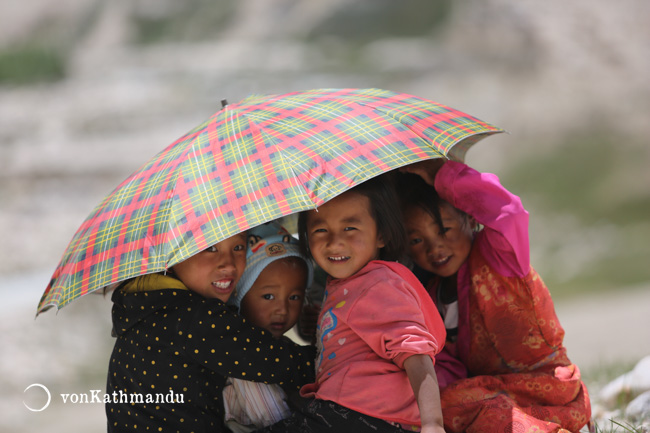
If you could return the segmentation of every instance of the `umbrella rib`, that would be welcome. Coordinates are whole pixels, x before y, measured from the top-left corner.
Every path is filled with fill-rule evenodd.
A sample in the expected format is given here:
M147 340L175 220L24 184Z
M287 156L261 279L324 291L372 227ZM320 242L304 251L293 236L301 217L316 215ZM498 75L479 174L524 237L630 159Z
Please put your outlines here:
M122 208L121 206L117 207L116 205L109 213L107 218L108 224L102 229L107 232L111 227L115 225L114 219L117 214L118 209ZM108 249L102 249L97 265L101 270L100 275L102 274L105 268L105 260L108 254ZM73 257L70 257L68 261L71 262L74 258L74 271L71 273L69 271L67 278L70 278L71 274L76 274L79 266L81 262ZM87 230L88 230L83 236L83 238L86 238L94 232L92 230L93 226L89 226ZM126 185L130 185L134 181L133 177ZM106 200L106 204L107 206L111 200ZM96 211L97 212L101 211L98 208ZM122 204L122 201L117 202ZM95 231L95 236L97 233ZM77 255L80 253L78 251Z
M175 251L180 251L182 247L178 239L182 237L182 233L173 227L171 218L168 218L167 224L168 228L167 232L169 234L165 242L173 242L175 246ZM194 153L195 155L199 155L197 144L198 137L192 137L191 144L184 153L187 155ZM195 157L194 165L196 166L196 172L202 175L203 173L199 164L198 157ZM209 195L204 183L196 186L202 188L205 192L206 196ZM176 182L172 191L171 197L175 196L177 185L178 187L178 182ZM165 257L165 270L167 270L169 266L169 261L168 257ZM182 167L179 167L179 172L176 176L180 178L182 175ZM188 155L188 161L192 160ZM211 210L214 216L214 209ZM199 180L202 176L198 176Z
M292 188L301 188L305 196L309 196L306 188L301 184L297 182L298 177L298 172L294 170L293 165L299 166L301 165L300 161L293 159L284 152L277 151L278 157L282 160L282 164L285 170L290 172L293 176L286 176ZM275 136L265 131L263 127L256 123L255 120L265 120L260 116L256 116L254 112L246 113L245 117L249 120L249 126L254 127L262 134L268 137L277 145L277 140ZM314 201L310 200L313 209L316 207ZM253 193L257 199L257 189L253 191ZM301 130L300 135L301 135L305 132ZM262 211L261 206L260 209Z
M116 203L116 205L109 215L109 220L114 222L114 219L117 214L118 209L123 209L122 203L126 200L127 195L123 194L121 199ZM149 189L144 196L144 206L139 207L139 209L147 208L153 197L153 190ZM163 176L165 170L160 169L153 171L153 175L147 182L148 185L152 181L154 181L161 176ZM105 260L108 254L108 250L104 250L100 259L100 263L102 263L102 269L106 268L105 267ZM134 183L136 180L141 178L136 176L130 178L129 182L124 186L127 188ZM112 223L106 227L106 231L115 224L116 223Z
M384 106L375 106L371 104L362 104L367 105L393 119L408 129L412 131L442 157L448 159L450 154L455 147L470 137L480 134L500 132L501 130L477 119L469 119L473 122L478 122L486 129L477 131L466 128L462 123L455 124L454 128L466 132L462 137L456 137L448 143L444 151L442 151L434 144L438 143L442 144L445 140L438 141L438 138L444 135L449 135L453 128L449 128L441 129L434 138L430 138L423 132L428 129L417 122L410 124L402 121L402 118L412 118L412 115L406 111L400 111L395 109L391 110ZM454 118L449 117L446 121L450 123L454 122ZM448 110L456 111L446 106ZM395 113L402 114L398 117ZM446 107L441 105L442 109Z
M178 239L182 234L176 230L172 226L171 216L168 216L167 224L167 228L165 240L164 244L173 242L175 245L175 251L178 251L181 247L180 243ZM178 186L178 181L176 181L169 197L173 200L176 194L176 190ZM176 175L177 179L182 176L182 164L179 164ZM165 256L165 273L169 266L169 260L166 253ZM184 151L181 153L186 155L190 152ZM196 140L196 137L193 137L192 140ZM170 208L169 213L173 212Z
M203 178L204 172L201 167L199 163L199 159L198 156L195 160L195 164L198 175L199 173L198 179ZM202 182L200 185L204 192L206 197L210 197L210 192L206 186L206 182ZM197 156L199 154L199 150L197 146L197 140L194 140L192 144L191 148ZM217 218L215 211L214 206L211 206L210 213L213 218ZM220 236L222 236L223 232L219 226Z
M344 116L338 116L339 118L343 117L347 121L361 130L362 123L357 120L353 117L348 116L342 117ZM373 132L366 131L373 139L378 140L386 144L390 144L382 136L378 136L372 133ZM313 106L312 108L318 111L331 115L334 111L318 106ZM342 157L346 163L350 163L352 165L356 167L356 165L352 164L350 158L346 156L341 152L336 155L340 158ZM364 105L357 102L352 102L357 104Z
M278 152L278 155L283 159L283 164L290 170L293 175L288 179L293 187L298 187L302 188L306 195L309 195L306 188L302 185L298 183L293 183L294 179L298 179L298 173L294 170L293 166L301 166L302 162L297 159L293 158L289 155L284 152ZM253 120L260 119L264 119L261 117L256 117L254 113L248 113L247 117ZM255 126L261 133L265 133L264 132L263 128L256 123L251 121L251 124ZM266 133L271 139L275 141L275 137L271 134ZM303 135L305 131L301 131L298 135ZM310 138L315 136L315 134L306 137ZM313 201L312 199L312 204L316 204ZM285 162L289 160L289 163Z
M174 182L174 186L170 193L168 193L168 198L173 201L176 191L177 186L177 182ZM168 174L167 170L160 169L155 171L155 179L161 176ZM171 229L171 222L168 214L167 216L167 224L168 228L167 233L173 233ZM176 160L173 159L165 163L165 168L169 167L172 168L176 166L172 163ZM147 195L146 198L147 202L154 197L152 190L151 195ZM161 261L160 260L160 251L156 251L157 262ZM165 242L162 242L156 245L157 248L160 245L167 245L167 239L165 239ZM165 254L165 272L167 269L167 254ZM171 214L171 205L167 212ZM173 171L168 175L172 176L174 175ZM177 171L181 171L180 165Z
M110 212L108 218L109 223L107 225L104 229L107 233L116 223L115 218L117 215L119 209L123 209L122 204L126 198L126 194L124 194L120 200L116 204ZM107 248L101 252L100 259L98 264L102 270L100 274L103 273L106 266L106 258L108 254L109 249ZM135 181L135 179L133 176L126 185L127 187ZM122 190L122 188L119 189Z
M247 186L252 183L253 177L249 172L248 168L246 164L241 164L247 181ZM233 121L234 117L230 117L230 121L234 126L233 131L236 127L239 134L235 134L235 138L241 136L241 132L242 132L240 124ZM241 147L238 143L237 138L235 140L234 147L238 153L239 159L237 160L242 161L242 155ZM257 190L253 190L252 193L254 198L254 202L257 206L262 214L262 208L259 204L259 198L257 194ZM253 122L249 122L249 126L257 125ZM249 192L250 190L248 187L247 189Z
M289 160L290 163L291 158L284 154L280 152L280 157L282 158L283 164L287 170L291 172L292 176L288 177L288 179L291 184L293 188L302 188L304 195L309 197L309 194L306 188L301 184L297 182L298 177L298 173L294 169L292 164L285 161ZM316 208L316 205L313 200L311 200L312 208Z
M335 110L327 109L317 105L312 105L309 109L323 113L329 118L335 118L342 119L349 122L351 125L359 130L363 130L363 124L353 117L337 114ZM359 167L345 152L337 151L336 148L330 148L334 156L334 159L340 159L345 164L354 167L358 169ZM382 136L377 135L369 131L365 131L365 133L371 136L373 140L379 141L385 144L384 151L389 152L393 155L393 159L397 159L396 154L390 147L390 143ZM264 120L263 116L256 116L254 112L246 113L246 118ZM283 155L287 160L301 166L300 161L293 159L288 156ZM305 134L305 136L311 138L315 137L318 138L317 133L312 133L309 135ZM351 101L351 103L361 105L366 105L356 101ZM318 142L324 143L324 139L318 139ZM300 133L309 132L308 130ZM288 165L292 167L293 163ZM263 129L258 126L261 131Z

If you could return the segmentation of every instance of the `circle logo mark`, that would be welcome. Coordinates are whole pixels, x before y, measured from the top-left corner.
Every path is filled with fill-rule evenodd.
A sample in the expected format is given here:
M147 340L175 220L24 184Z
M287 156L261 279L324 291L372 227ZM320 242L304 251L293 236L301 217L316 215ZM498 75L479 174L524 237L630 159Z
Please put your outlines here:
M34 387L39 387L43 389L46 393L47 395L47 401L43 407L39 409L30 407L23 400L23 403L28 410L35 412L39 412L45 410L49 405L51 401L51 395L49 389L45 386L41 384L35 383L30 385L23 391L26 392L31 388Z

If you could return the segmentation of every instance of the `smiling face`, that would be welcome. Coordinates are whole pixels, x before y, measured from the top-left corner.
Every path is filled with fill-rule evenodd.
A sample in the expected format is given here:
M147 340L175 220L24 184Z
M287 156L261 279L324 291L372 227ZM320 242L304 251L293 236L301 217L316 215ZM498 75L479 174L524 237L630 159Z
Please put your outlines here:
M318 265L329 275L334 278L347 278L356 273L370 261L376 259L379 255L379 250L384 247L384 242L378 232L376 222L371 215L369 198L364 195L351 191L339 196L321 206L316 210L308 212L306 222L306 230L310 252Z
M408 251L411 258L417 265L426 270L442 277L448 277L456 274L469 255L473 239L472 230L475 224L473 220L467 221L450 204L444 203L440 207L440 215L442 219L443 227L439 226L431 215L419 206L411 206L404 213L404 222L406 227L408 239Z
M274 337L279 338L296 324L302 308L307 282L307 267L302 259L295 257L290 257L276 260L268 265L259 275L257 279L241 301L240 313L255 325L268 330Z
M191 290L207 298L216 298L226 302L233 291L246 265L246 239L243 234L239 234L218 243L180 263L173 266L173 271L180 280Z

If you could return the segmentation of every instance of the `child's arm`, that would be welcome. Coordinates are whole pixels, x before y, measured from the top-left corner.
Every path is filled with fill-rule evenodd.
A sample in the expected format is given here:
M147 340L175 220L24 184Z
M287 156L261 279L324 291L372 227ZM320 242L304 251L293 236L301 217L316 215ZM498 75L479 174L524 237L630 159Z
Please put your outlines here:
M223 376L268 383L277 383L288 389L296 389L305 384L313 382L314 378L313 362L315 358L315 348L311 346L302 346L294 343L286 337L276 339L268 332L255 326L230 310L225 304L212 300L208 300L193 310L194 316L188 316L189 328L183 331L186 336L185 347L186 353L203 365Z
M402 167L400 171L418 175L427 183L434 186L441 198L469 215L485 227L483 247L490 251L482 251L484 257L504 276L524 276L530 271L528 227L528 213L523 207L519 198L504 188L500 183L496 175L479 172L462 163L437 158Z
M446 159L440 158L434 158L405 166L399 169L402 172L414 174L420 176L428 185L434 186L436 174L446 161Z
M300 314L297 326L298 335L304 340L313 345L316 345L316 335L318 319L321 309L320 305L309 304L305 304Z
M421 419L422 433L437 433L444 432L443 418L438 384L432 360L429 355L419 354L408 357L404 362L404 366L418 404Z
M501 185L497 176L489 173L481 173L462 163L447 160L435 174L435 189L442 198L456 208L462 210L485 227L480 235L483 239L479 246L483 255L499 273L505 276L513 276L522 277L528 274L530 268L528 226L528 213L523 207L520 199Z

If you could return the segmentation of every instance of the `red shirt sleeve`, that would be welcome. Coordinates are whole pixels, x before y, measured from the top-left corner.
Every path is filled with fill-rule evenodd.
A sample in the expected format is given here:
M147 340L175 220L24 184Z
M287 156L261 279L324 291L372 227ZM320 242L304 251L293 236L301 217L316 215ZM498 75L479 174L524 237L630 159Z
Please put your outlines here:
M382 262L398 274L393 278L387 278L371 285L350 311L348 318L348 325L358 335L382 358L391 359L398 367L403 368L403 362L410 356L417 354L429 354L435 363L434 356L442 349L446 335L443 323L428 294L408 269L396 263ZM405 280L403 272L408 272Z

